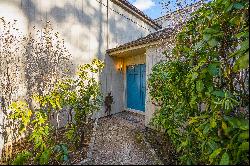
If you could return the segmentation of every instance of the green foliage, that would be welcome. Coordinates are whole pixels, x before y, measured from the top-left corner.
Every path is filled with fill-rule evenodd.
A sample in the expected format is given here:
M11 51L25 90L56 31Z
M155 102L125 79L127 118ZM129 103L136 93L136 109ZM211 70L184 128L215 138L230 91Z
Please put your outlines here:
M6 143L10 138L18 141L23 140L28 142L27 148L30 152L26 151L17 155L13 163L20 164L24 164L27 160L32 164L47 164L55 162L52 158L56 155L59 163L68 161L68 153L67 146L62 144L56 145L59 141L57 140L59 123L57 118L57 128L50 124L53 116L61 111L66 111L70 117L66 129L66 136L69 142L74 142L76 146L80 148L83 145L84 135L88 121L92 114L99 109L102 103L102 97L98 77L105 64L95 58L92 63L79 66L79 71L74 79L68 78L71 74L71 64L70 59L71 55L65 46L64 40L60 40L58 32L53 33L53 28L48 20L42 30L33 27L34 34L23 35L15 26L17 19L14 23L6 22L4 18L0 18L1 26L0 43L2 49L0 49L0 84L0 97L1 109L4 121L2 126L4 143ZM25 98L29 104L23 101L16 101L18 96L16 94L20 87L20 83L28 83L29 89ZM9 162L12 157L12 146L8 146L1 157L1 161ZM25 80L20 72L26 71ZM24 135L25 139L21 139Z
M35 159L37 159L39 164L42 165L48 165L51 155L52 152L51 149L46 149L40 153L38 153L37 158Z
M29 108L27 103L23 101L16 101L18 102L13 102L9 107L10 112L8 116L8 118L14 120L17 124L18 122L18 133L21 134L25 131L26 131L27 127L29 124L31 119L32 113L32 112Z
M88 119L94 112L99 110L102 103L102 98L100 86L100 82L96 78L103 68L104 67L104 63L97 59L94 59L91 64L87 64L79 66L77 73L77 77L73 79L68 79L60 81L56 84L54 89L46 95L41 96L36 94L34 97L37 102L39 102L43 110L47 111L48 113L58 111L65 107L69 108L69 114L72 114L72 109L74 112L73 119L69 122L67 126L66 137L71 141L75 142L76 147L80 148L83 142L85 129Z
M54 31L49 21L44 22L43 29L34 27L32 29L33 34L23 34L16 26L17 20L9 22L3 17L0 18L0 43L1 47L0 52L0 95L1 111L3 114L3 123L1 124L2 136L5 144L6 142L19 140L24 136L28 137L33 133L29 143L34 143L35 149L34 147L35 154L40 153L45 157L45 145L48 146L46 135L48 134L48 122L42 122L42 119L49 121L51 109L45 108L41 106L41 110L30 109L34 106L31 97L34 92L41 95L54 88L55 82L71 74L71 65L70 58L71 56L65 46L64 40L61 40L59 33ZM13 147L15 146L7 146L1 155L0 160L4 162L9 162L12 157ZM16 92L20 91L20 83L29 88L25 96L21 95ZM29 105L22 101L15 102L18 98L27 99ZM37 116L40 116L34 112L38 112L42 115L40 117L40 122L33 119Z
M88 64L82 65L78 68L78 72L77 76L79 76L74 80L70 82L73 82L70 87L75 87L75 92L73 93L69 93L72 95L66 103L71 103L71 105L75 113L74 115L74 119L75 123L72 123L69 127L73 136L73 139L78 147L81 148L84 138L85 127L87 123L88 118L93 114L93 112L100 110L100 107L102 103L102 97L101 93L100 84L95 77L96 77L98 73L100 73L104 66L104 64L100 61L96 59L94 59L91 64Z
M18 130L21 135L27 128L28 128L32 129L32 133L30 134L29 139L28 141L34 145L34 152L37 152L35 158L35 160L37 160L39 164L48 164L50 153L49 149L47 147L50 129L46 114L40 111L39 110L34 113L34 117L32 117L33 113L32 112L28 107L27 103L23 101L12 102L9 108L10 111L9 118L13 120L17 123L19 127L17 127ZM25 151L24 152L17 155L13 162L13 164L19 164L23 165L31 156L31 152Z
M86 64L79 67L79 71L77 73L77 78L58 81L51 91L44 95L33 94L33 100L37 102L40 107L33 112L28 108L28 104L24 102L13 102L10 106L10 111L9 117L20 124L19 130L22 131L28 127L33 131L29 133L29 142L33 144L34 162L38 164L44 165L49 164L53 156L58 162L67 162L69 158L69 152L66 144L62 144L56 145L51 136L54 129L50 124L49 115L52 113L60 111L64 108L66 108L70 115L74 111L73 119L67 124L67 130L65 133L67 139L75 144L76 148L81 148L83 144L85 128L89 118L90 118L94 111L98 111L102 103L102 98L99 81L96 78L101 71L104 65L101 61L94 59L91 64ZM29 156L26 153L18 155L14 161L15 163L26 162Z
M27 151L23 151L23 152L17 155L15 159L12 163L12 165L23 165L27 164L28 159L33 155L31 153Z
M30 136L29 142L30 141L32 141L34 144L34 150L38 149L42 151L42 152L47 149L46 143L49 135L49 132L50 128L48 123L46 114L45 114L42 112L35 112L35 117L33 121L32 120L33 131Z
M249 2L244 0L233 1L225 0L214 0L203 7L193 14L191 20L186 23L182 30L176 37L176 45L173 51L173 59L167 62L161 62L153 67L153 72L150 76L149 81L150 94L154 103L160 107L155 113L152 124L158 127L165 129L180 155L180 163L185 164L249 164L248 154L249 150L249 121L248 117L249 107L249 95L248 91L249 75L249 33L248 10Z
M54 152L56 153L56 157L58 161L65 162L67 162L69 158L69 154L68 149L66 144L59 144L61 145L56 145L54 148Z

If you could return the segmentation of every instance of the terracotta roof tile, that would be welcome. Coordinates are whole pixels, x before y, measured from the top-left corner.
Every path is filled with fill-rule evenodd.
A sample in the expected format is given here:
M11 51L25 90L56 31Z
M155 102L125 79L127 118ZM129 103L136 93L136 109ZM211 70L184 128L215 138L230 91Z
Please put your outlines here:
M155 32L150 34L145 37L140 38L136 40L129 42L114 48L110 49L109 49L105 52L110 53L117 51L118 51L129 48L145 44L155 42L161 40L167 39L168 38L172 35L174 35L177 30L177 28L181 26L179 24L177 27L173 28L166 28Z

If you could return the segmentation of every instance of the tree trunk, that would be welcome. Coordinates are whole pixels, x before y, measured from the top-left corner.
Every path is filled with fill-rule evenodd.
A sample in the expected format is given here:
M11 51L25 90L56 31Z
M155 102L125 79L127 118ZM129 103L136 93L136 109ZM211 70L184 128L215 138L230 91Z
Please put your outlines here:
M80 148L83 148L85 136L84 135L84 127L81 131L81 135Z

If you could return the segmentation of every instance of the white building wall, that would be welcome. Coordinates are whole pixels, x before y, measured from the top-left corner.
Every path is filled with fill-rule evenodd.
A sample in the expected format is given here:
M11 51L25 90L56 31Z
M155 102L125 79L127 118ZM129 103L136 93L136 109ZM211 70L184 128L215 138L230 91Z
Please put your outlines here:
M127 12L123 9L121 8L117 5L113 3L109 3L109 21L108 19L109 25L109 48L112 48L137 39L141 37L143 37L149 34L150 33L155 32L155 29L143 21L139 19L135 16Z
M148 84L148 80L152 71L153 66L161 61L167 61L171 59L171 52L174 46L174 36L170 39L168 39L161 44L149 47L146 51L146 81L147 79L146 85L147 89L146 87L145 112L145 124L146 126L150 126L149 124L154 114L154 113L158 108L153 103L150 96ZM162 53L165 52L166 52L166 54Z

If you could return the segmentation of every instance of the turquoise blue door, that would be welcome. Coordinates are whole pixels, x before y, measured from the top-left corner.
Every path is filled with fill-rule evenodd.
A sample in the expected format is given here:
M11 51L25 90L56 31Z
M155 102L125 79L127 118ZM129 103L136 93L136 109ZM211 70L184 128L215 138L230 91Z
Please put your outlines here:
M127 70L126 74L127 80L127 107L132 109L139 110L144 112L145 110L145 101L146 87L145 82L146 84L146 68L145 64L138 64L140 65L127 66Z

